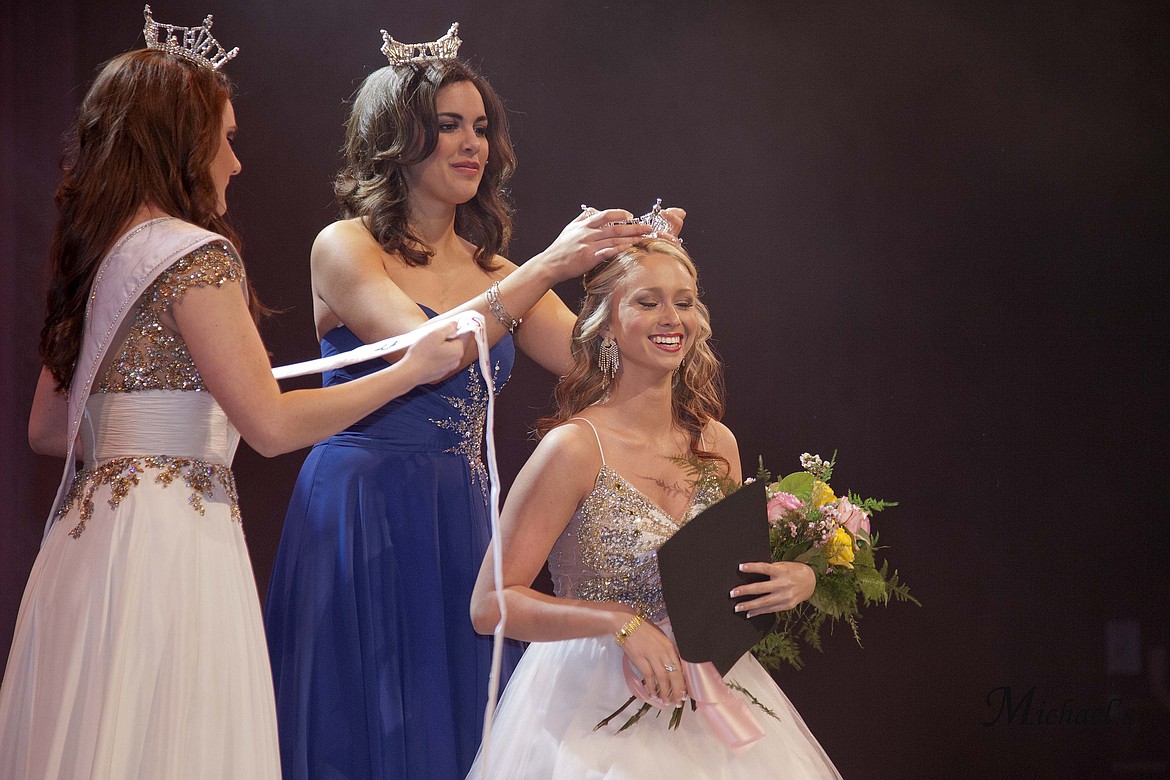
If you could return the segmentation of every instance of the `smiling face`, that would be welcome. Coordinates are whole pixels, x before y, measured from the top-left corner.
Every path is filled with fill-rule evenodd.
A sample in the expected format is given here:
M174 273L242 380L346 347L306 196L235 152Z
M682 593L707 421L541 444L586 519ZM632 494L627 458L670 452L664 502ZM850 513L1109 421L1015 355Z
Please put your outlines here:
M404 170L413 205L422 205L428 202L450 206L466 203L474 197L481 181L488 158L487 119L484 101L474 84L467 80L445 85L436 93L435 108L438 124L437 142L433 152L423 161Z
M231 177L240 172L242 167L234 152L232 145L237 129L233 106L230 100L226 100L224 106L218 151L211 165L210 172L218 200L217 212L220 216L226 212L226 189Z
M613 297L613 312L607 334L617 340L620 352L622 371L641 370L670 373L676 369L685 355L689 353L698 332L697 293L695 280L680 259L659 252L651 252L643 257L615 289Z

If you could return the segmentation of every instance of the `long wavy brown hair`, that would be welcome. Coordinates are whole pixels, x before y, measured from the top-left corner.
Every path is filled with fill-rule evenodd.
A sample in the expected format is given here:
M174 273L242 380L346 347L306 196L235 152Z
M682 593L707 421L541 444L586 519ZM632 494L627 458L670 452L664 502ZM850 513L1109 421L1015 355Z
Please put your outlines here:
M209 169L220 145L223 107L231 95L231 84L224 74L159 51L143 49L123 54L104 64L82 102L62 162L64 174L55 196L58 216L50 252L51 280L47 298L47 316L41 333L40 352L44 365L53 373L59 391L70 388L82 339L86 302L102 257L110 249L140 205L151 204L170 215L223 235L238 247L238 236L218 211L218 198ZM255 318L265 310L249 287L248 302Z
M614 315L615 292L631 270L650 254L663 254L677 259L698 284L697 270L688 253L675 243L661 239L648 239L639 242L589 273L584 279L586 294L571 336L572 367L559 381L554 392L555 412L537 423L537 433L540 437L586 408L605 399L610 386L598 367L598 350L604 331ZM703 447L701 434L708 422L721 419L724 409L723 367L710 344L711 334L709 310L697 297L695 303L698 325L695 342L672 382L672 409L675 423L688 434L690 454L698 459L727 462L725 458ZM616 381L620 381L620 367Z
M403 170L426 159L435 149L438 137L438 122L434 99L441 87L460 82L472 82L483 98L488 122L487 135L490 155L475 197L456 208L455 232L476 246L475 262L486 270L495 270L494 257L505 249L511 237L513 210L504 187L515 170L516 161L501 100L485 78L461 60L440 60L421 65L386 66L368 76L357 92L347 124L344 148L345 166L335 179L335 191L344 218L364 217L375 239L387 253L399 255L410 266L428 265L432 252L409 225L409 188Z

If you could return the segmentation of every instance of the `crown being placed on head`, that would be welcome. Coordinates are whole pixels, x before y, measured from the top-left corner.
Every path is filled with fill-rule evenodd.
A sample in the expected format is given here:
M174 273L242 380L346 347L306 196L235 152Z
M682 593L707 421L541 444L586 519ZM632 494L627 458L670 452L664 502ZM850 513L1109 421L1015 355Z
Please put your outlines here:
M658 198L655 203L650 212L639 217L634 218L631 222L647 225L651 229L651 233L657 235L664 234L669 234L673 235L673 228L670 222L666 218L661 215L662 209L662 199Z
M623 225L642 224L650 228L648 235L652 237L657 237L662 234L674 235L672 224L662 215L662 199L658 198L650 212L641 216L624 220L605 223L608 225ZM597 215L598 210L582 203L581 209L588 216Z
M447 33L436 41L421 43L402 43L397 41L385 30L380 30L384 41L381 51L387 58L390 65L400 65L414 63L422 63L434 60L444 60L455 59L462 41L458 36L458 23L454 22L450 27Z
M159 23L153 19L150 5L145 5L144 10L145 23L143 31L147 48L162 51L211 69L217 70L238 54L238 46L227 52L210 33L213 22L212 16L208 14L201 27L191 28ZM160 40L160 30L165 30L166 39Z

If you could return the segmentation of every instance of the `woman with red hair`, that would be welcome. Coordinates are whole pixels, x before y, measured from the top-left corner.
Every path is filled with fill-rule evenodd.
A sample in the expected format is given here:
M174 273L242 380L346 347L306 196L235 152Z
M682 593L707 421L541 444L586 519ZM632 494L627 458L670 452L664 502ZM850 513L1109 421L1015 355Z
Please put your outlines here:
M0 695L0 778L277 778L280 773L272 682L254 579L244 539L231 461L241 436L267 456L304 447L349 425L414 386L454 371L466 347L451 324L432 332L393 366L342 387L281 393L253 319L262 309L249 288L234 232L224 220L226 186L241 167L231 147L236 130L230 83L218 68L231 57L209 36L210 19L192 31L154 23L147 6L147 48L117 56L102 68L81 104L60 188L47 317L41 339L42 369L29 422L29 441L37 452L65 456L67 465L43 544L24 593Z

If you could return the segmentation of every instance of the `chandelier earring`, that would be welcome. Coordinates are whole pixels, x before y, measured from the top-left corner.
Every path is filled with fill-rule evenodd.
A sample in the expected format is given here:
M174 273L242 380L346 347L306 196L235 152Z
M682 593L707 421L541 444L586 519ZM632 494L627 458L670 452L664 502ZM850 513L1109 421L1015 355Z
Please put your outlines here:
M598 351L598 366L607 385L615 378L620 364L620 357L617 342L610 336L606 336L601 341Z

